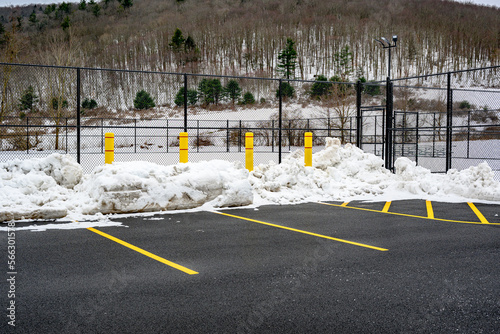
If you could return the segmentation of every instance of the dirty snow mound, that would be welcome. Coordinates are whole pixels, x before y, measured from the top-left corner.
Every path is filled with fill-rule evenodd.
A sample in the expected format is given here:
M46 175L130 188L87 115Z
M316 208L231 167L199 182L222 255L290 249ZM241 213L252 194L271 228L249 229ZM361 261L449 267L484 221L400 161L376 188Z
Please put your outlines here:
M197 207L209 202L216 207L222 207L247 205L252 203L253 195L248 179L248 172L242 165L218 160L208 162L179 164L171 166L161 166L153 163L143 162L125 162L97 167L92 174L86 176L82 183L74 189L79 192L87 194L89 198L81 209L83 214L130 212L138 212L186 209Z

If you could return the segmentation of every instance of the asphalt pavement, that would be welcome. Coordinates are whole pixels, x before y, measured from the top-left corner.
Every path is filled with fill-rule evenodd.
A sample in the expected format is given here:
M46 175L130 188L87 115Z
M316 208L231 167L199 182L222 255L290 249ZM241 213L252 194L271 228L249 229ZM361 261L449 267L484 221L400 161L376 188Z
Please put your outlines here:
M4 313L0 326L0 333L339 333L500 333L500 206L483 204L441 203L411 200L391 202L315 203L284 206L264 206L257 209L222 209L215 212L191 212L116 219L124 226L73 230L15 231L15 275L10 275L8 266L8 233L0 233L5 278L1 293ZM15 328L9 324L8 307L13 299L15 303ZM9 296L10 276L15 276L15 297Z

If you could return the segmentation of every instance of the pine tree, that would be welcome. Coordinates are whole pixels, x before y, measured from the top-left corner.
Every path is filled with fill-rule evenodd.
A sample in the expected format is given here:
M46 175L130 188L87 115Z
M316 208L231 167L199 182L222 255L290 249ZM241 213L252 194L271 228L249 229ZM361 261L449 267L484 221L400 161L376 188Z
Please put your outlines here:
M185 42L185 40L182 34L182 32L178 27L175 31L170 43L169 42L169 46L171 46L173 50L177 52L181 50Z
M294 78L295 74L295 70L296 64L297 53L294 47L295 42L291 38L287 38L286 47L282 50L278 56L278 72L282 73L286 79Z
M134 100L134 105L135 109L140 109L138 110L145 109L149 109L155 107L155 104L152 97L151 98L150 94L143 90L139 91L139 93L138 91Z
M322 97L327 95L332 86L332 84L328 83L328 79L323 75L318 75L316 79L316 82L312 85L311 89L310 94L312 98L320 99Z
M133 0L120 0L121 7L124 9L127 9L133 6Z
M19 100L19 108L22 112L24 110L28 110L31 112L35 111L34 110L34 105L39 101L38 97L34 91L34 90L33 86L29 86L22 94L22 96Z
M61 28L62 26L63 30L65 30L70 27L70 20L68 16L66 16L61 23Z
M286 99L289 98L293 98L293 97L295 93L295 89L291 86L289 82L282 82L281 85L281 96ZM279 88L276 92L276 97L279 98L280 90L279 92Z
M236 80L232 79L233 80L229 80L224 89L224 92L229 98L232 101L233 105L237 99L241 96L241 89L238 82Z
M352 54L350 51L348 46L343 47L341 51L334 54L334 62L336 69L336 73L338 73L343 81L345 81L349 79L349 75L351 74L352 70L352 65L351 67L352 59Z
M253 104L255 103L255 99L252 93L250 92L246 92L243 97L242 105L243 104Z
M202 99L205 104L215 103L217 105L222 96L223 90L222 84L219 79L208 79L204 78L199 84L198 89L199 94L199 98Z
M35 11L33 9L33 11L30 16L29 19L30 24L33 25L37 23L38 21Z
M78 9L81 10L86 10L87 6L86 0L81 0L81 2L79 4Z

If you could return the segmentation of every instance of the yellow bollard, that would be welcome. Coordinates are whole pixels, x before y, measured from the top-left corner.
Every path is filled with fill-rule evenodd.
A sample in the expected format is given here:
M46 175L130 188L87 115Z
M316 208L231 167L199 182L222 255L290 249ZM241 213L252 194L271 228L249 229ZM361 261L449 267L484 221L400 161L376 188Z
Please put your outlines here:
M305 143L304 154L305 166L313 167L312 166L312 140L313 134L310 132L306 132L305 135Z
M105 133L105 164L112 164L114 160L114 133Z
M179 136L180 151L179 152L180 159L180 163L187 163L188 161L188 133L186 132L181 132Z
M248 131L245 135L245 146L246 168L247 168L249 172L253 171L254 164L253 153L254 148L253 143L253 133L249 132Z

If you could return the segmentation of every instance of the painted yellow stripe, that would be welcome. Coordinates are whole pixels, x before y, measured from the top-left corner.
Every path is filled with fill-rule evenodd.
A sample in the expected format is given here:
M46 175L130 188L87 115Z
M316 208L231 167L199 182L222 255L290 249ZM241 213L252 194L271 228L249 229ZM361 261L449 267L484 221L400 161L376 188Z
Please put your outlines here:
M433 218L432 220L448 222L460 223L469 224L484 224L481 222L476 222L464 221L447 219ZM400 213L390 212L385 212L388 214L396 215L415 218L425 219L429 220L430 218L422 216L413 215ZM381 213L383 213L382 211L364 208L355 207L349 206L343 206L346 208L365 211ZM316 202L319 204L338 207L342 207L342 205L320 202ZM488 223L491 225L500 225L500 223Z
M481 223L486 224L491 224L488 221L484 216L476 207L473 203L469 202L467 203L474 212L481 222Z
M387 201L384 206L382 210L382 212L387 213L389 210L390 206L392 202L391 201Z
M426 200L426 206L427 210L428 218L433 219L434 219L434 214L433 210L432 203L431 201Z
M350 203L348 202L344 202L344 203L339 206L345 207Z
M360 243L355 242L343 239L336 238L324 235L318 234L303 230L301 230L284 226L265 222L244 217L229 214L217 211L213 211L211 212L230 217L248 221L257 223L269 226L283 229L287 230L301 233L326 239L332 240L340 242L358 246L372 249L382 251L388 251L388 249L378 247Z
M197 272L182 266L151 253L133 245L126 242L110 235L96 229L89 227L91 228L86 228L89 230L100 235L118 243L133 250L138 252L151 258L167 265L184 272L191 275L199 273Z

